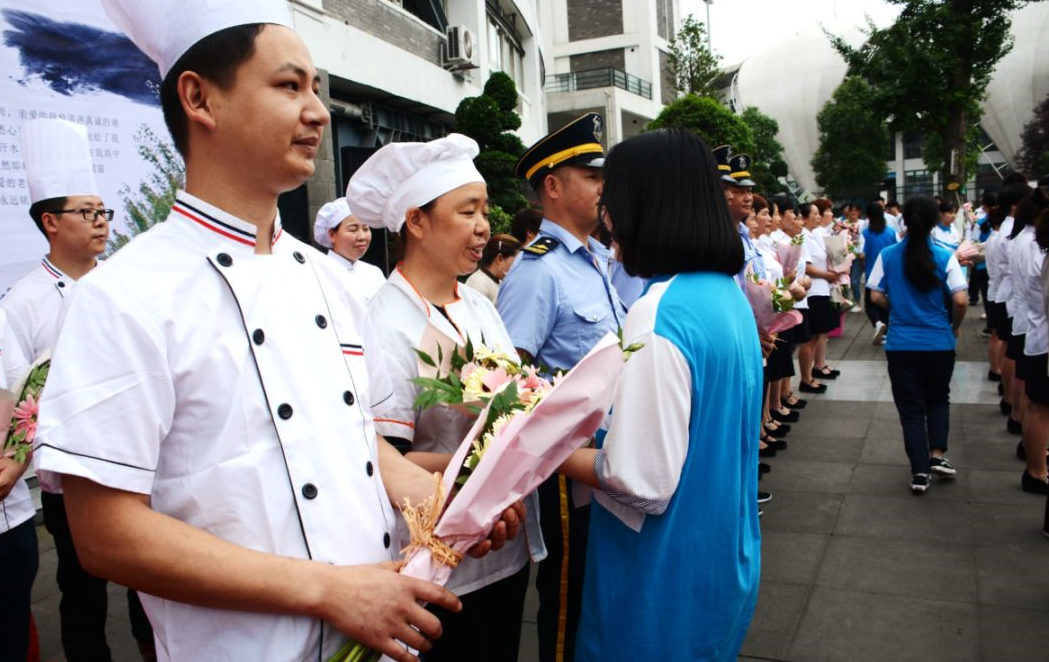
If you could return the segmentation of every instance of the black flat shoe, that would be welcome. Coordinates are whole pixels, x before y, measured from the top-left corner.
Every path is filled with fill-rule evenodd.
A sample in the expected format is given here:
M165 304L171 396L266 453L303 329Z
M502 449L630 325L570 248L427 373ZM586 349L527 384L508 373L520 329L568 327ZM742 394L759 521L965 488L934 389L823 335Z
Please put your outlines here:
M775 439L770 441L766 442L770 448L777 452L787 450L788 444L785 440L779 439Z
M1003 396L1004 394L1004 389L1003 384L999 382L997 387L997 391L998 395Z
M989 381L996 382L1001 382L1001 375L990 370L987 377Z
M799 413L792 410L785 414L784 414L777 410L772 410L770 413L772 419L784 423L789 423L798 421L800 417Z
M794 404L791 404L787 398L781 399L781 404L786 407L792 410L797 410L804 409L807 405L807 400L802 399L798 398Z
M1025 469L1022 475L1021 483L1022 491L1037 494L1049 494L1049 484L1046 480L1033 477Z
M1010 416L1007 420L1007 431L1012 434L1018 435L1022 434L1023 429L1022 424L1014 419Z
M1006 403L1003 398L1000 402L1000 411L1003 416L1009 416L1012 410L1012 406L1008 403Z
M825 392L827 388L826 384L821 384L818 386L813 386L803 382L799 384L799 390L803 392L809 393L820 394Z
M758 467L759 475L764 474L770 473L772 469L771 465L767 464L768 463L759 462Z
M772 428L764 427L765 433L774 439L779 439L786 436L790 430L785 430L781 428ZM771 442L766 441L767 444Z
M1024 445L1022 440L1017 443L1017 446L1015 452L1017 459L1022 461L1026 461L1026 453Z
M776 456L776 449L769 445L765 448L759 448L759 452L758 450L759 457L766 458L771 458Z
M824 379L828 379L831 380L835 379L840 375L840 371L830 369L827 365L822 368L814 368L813 371L814 375Z

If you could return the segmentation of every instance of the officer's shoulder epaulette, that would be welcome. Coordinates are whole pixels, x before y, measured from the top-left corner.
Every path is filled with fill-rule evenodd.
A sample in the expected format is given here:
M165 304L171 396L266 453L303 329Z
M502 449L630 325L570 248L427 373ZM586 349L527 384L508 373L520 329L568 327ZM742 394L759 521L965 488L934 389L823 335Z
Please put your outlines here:
M557 238L547 236L539 238L534 242L521 251L535 257L540 257L544 255L559 246L561 242Z

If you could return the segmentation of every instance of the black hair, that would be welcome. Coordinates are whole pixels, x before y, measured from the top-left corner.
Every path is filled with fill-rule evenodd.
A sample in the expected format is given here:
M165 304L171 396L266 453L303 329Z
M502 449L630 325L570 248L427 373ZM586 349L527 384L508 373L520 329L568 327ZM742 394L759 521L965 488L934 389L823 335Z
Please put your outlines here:
M42 218L45 213L55 213L61 210L66 206L68 198L64 196L37 201L30 206L29 213L32 219L42 234L46 237L48 236L43 224Z
M879 195L875 198L875 202L885 203L885 199L884 197Z
M528 241L527 233L538 234L542 220L542 213L538 210L531 207L527 207L517 212L514 216L511 225L511 230L510 234L523 245Z
M608 154L604 168L604 184L601 202L609 216L625 270L631 275L644 277L685 272L710 271L733 275L739 272L744 264L743 244L730 214L717 174L717 164L708 146L695 133L675 128L646 132L616 145Z
M480 262L480 266L485 267L490 266L497 256L508 257L514 256L521 247L521 242L509 235L503 234L496 234L490 238L484 249Z
M981 201L981 205L989 207L993 207L997 205L997 197L996 193L989 191L985 191L982 196Z
M870 202L866 208L866 213L869 223L869 227L872 233L876 234L880 234L885 231L886 225L884 210L880 204L876 202Z
M1000 225L1004 219L1012 214L1012 207L1017 205L1025 198L1032 193L1032 189L1025 183L1013 183L1004 187L998 194L998 204L993 211L994 220Z
M769 208L769 204L767 200L760 195L755 193L753 196L753 210L756 214L761 211L765 209Z
M228 89L233 85L238 68L254 54L256 38L264 27L263 22L230 27L214 33L197 42L176 61L162 82L160 96L164 119L176 148L183 157L187 157L188 143L188 121L178 94L177 85L179 77L187 71L193 71L224 89Z
M1024 173L1020 172L1013 172L1005 177L1003 180L1003 186L1008 186L1014 184L1020 184L1027 185L1028 179Z
M783 193L779 193L772 197L772 201L776 206L781 214L788 210L792 210L797 215L799 211L797 203L795 199Z
M1035 222L1036 226L1035 238L1036 242L1041 248L1043 252L1049 252L1049 211L1043 211L1037 218Z
M894 207L899 208L900 206L899 201L894 198L888 201L886 205L886 209L892 207Z
M944 200L940 202L938 207L941 214L946 213L957 213L957 205L952 201L948 200Z
M804 203L801 203L798 209L798 215L803 219L807 219L811 213L812 208L817 207L815 208L819 209L815 203L808 202Z
M904 274L908 281L921 291L926 292L939 285L941 281L937 274L929 241L929 235L932 228L938 224L940 216L938 203L933 199L922 195L916 195L907 200L903 209L903 216L907 231L906 245L904 251Z
M1031 189L1031 193L1023 198L1018 204L1014 218L1014 224L1009 239L1013 239L1019 235L1021 231L1029 225L1033 225L1038 217L1049 207L1049 196L1040 188Z

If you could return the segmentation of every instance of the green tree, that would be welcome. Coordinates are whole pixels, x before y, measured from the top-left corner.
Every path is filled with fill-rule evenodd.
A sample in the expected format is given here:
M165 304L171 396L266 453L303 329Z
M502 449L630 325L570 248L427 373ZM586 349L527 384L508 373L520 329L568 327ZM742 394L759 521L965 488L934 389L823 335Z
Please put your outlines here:
M826 103L816 117L820 135L819 146L812 160L817 182L829 196L837 200L855 197L872 197L886 173L884 153L890 134L879 115L870 104L871 88L863 78L853 76L847 78L835 91L831 100Z
M740 117L750 128L754 137L754 143L753 164L751 168L752 178L758 185L760 192L771 195L783 191L786 187L779 183L776 176L772 171L772 165L777 162L781 163L785 166L782 155L783 147L776 138L779 129L777 120L764 114L757 107L747 107Z
M518 95L514 81L503 72L495 72L490 76L480 96L466 98L461 101L455 113L457 130L477 141L481 151L474 163L487 182L491 204L511 214L528 204L523 192L522 182L514 174L515 164L526 149L519 137L511 132L521 127L521 119L516 110Z
M735 153L745 153L753 155L755 150L755 140L753 132L744 120L712 98L687 95L666 106L647 128L654 129L679 127L693 131L701 137L711 149L724 144L732 145Z
M720 56L713 54L707 46L706 29L705 25L689 15L684 21L678 31L669 41L667 66L675 84L675 88L679 93L713 97L717 91L715 83L720 74Z
M1049 172L1049 95L1035 108L1033 117L1025 126L1021 134L1021 145L1017 158L1018 167L1029 177L1037 177Z
M923 151L931 160L926 162L931 170L945 169L944 190L952 191L965 182L971 159L967 153L973 143L971 138L981 116L980 102L996 64L1012 47L1009 12L1025 5L1028 0L887 0L904 8L895 23L886 29L878 29L868 19L867 42L859 48L853 48L841 38L828 34L833 45L848 63L851 73L864 76L873 88L869 99L892 130L922 130L926 138Z
M152 166L148 175L133 192L130 186L124 185L119 191L127 217L127 234L114 230L108 242L107 254L111 254L123 246L135 236L167 218L174 202L177 190L184 187L185 175L184 164L171 143L158 137L146 124L142 124L134 136L139 154L146 163Z

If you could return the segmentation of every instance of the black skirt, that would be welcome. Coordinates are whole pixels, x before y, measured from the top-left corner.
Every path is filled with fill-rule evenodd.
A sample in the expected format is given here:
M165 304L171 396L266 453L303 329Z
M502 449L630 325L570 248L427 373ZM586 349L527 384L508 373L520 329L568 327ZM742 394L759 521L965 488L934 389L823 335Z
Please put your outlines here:
M811 341L812 337L809 320L810 312L808 309L797 309L802 315L802 322L794 327L791 331L793 335L792 341L794 346L799 346L807 343Z
M996 302L995 306L997 313L997 318L998 324L997 329L999 339L1007 342L1012 335L1012 322L1007 313L1006 304L1001 302Z
M1025 392L1028 399L1033 403L1044 406L1049 406L1049 375L1047 371L1049 367L1049 353L1035 356L1022 356L1018 363L1018 372L1022 369L1024 374Z
M808 296L809 314L809 321L810 331L812 335L826 334L838 328L840 324L840 317L838 313L832 306L829 296Z
M1019 361L1023 355L1025 339L1025 334L1021 334L1017 335L1011 335L1007 343L1006 352L1006 357L1015 361ZM1022 379L1018 372L1017 377Z
M775 381L787 377L791 377L795 375L793 364L794 332L799 325L779 333L773 350L767 358L765 375L767 381Z

